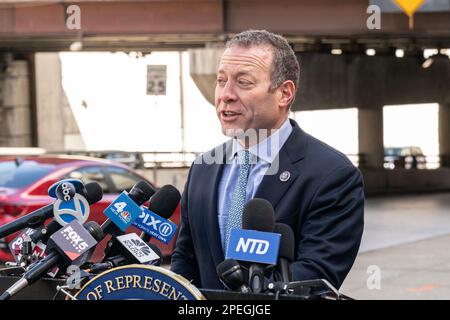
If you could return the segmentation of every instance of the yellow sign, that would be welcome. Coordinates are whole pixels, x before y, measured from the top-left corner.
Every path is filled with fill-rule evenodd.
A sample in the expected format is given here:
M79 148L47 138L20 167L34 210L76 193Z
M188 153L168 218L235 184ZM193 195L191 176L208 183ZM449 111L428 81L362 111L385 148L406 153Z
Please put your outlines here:
M418 8L426 1L424 0L394 0L394 1L405 13L409 18L409 29L412 30L414 24L413 19L413 15Z
M394 0L394 1L405 13L407 15L410 17L414 14L417 9L426 1L424 0Z

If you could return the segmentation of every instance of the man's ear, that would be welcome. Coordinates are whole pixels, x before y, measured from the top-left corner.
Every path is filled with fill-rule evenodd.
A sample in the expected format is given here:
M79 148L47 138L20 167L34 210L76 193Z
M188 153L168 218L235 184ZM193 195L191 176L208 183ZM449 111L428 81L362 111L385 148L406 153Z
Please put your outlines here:
M294 98L296 89L295 86L294 82L291 80L287 80L282 83L278 89L280 94L279 105L279 107L286 108L284 107L289 107L290 104Z

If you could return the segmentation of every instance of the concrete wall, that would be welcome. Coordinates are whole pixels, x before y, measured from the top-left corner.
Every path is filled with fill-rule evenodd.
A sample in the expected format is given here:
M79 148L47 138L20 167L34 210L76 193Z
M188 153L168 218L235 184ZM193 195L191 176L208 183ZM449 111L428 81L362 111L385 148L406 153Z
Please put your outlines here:
M439 104L439 123L438 127L439 133L439 152L441 156L442 161L441 165L446 167L450 167L450 103L448 104Z
M61 62L58 53L35 53L36 94L37 124L38 146L49 151L58 151L67 149L74 150L83 150L85 146L62 85L62 75Z
M450 59L446 58L434 59L434 63L427 69L422 68L422 60L417 57L410 57L398 58L390 56L342 55L335 55L315 53L304 53L298 55L300 63L300 84L293 110L309 110L356 107L361 108L380 108L385 105L428 103L436 102L441 103L450 103Z
M224 51L224 48L207 48L203 49L193 49L189 50L190 66L190 75L202 94L208 102L214 105L215 88L217 76L217 71L221 57Z
M450 168L439 168L441 169L429 170L408 170L404 169L388 170L364 169L362 171L364 177L365 189L366 195L389 194L402 193L414 193L429 192L450 191Z
M29 78L29 70L28 62L24 60L10 60L3 63L4 68L0 69L0 146L7 147L32 147L32 142L31 117L29 87L30 87Z

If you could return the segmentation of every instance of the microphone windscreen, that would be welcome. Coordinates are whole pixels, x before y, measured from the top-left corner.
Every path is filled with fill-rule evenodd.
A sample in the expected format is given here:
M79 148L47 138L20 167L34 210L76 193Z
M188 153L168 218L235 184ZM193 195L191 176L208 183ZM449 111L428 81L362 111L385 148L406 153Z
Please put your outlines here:
M139 189L149 198L153 195L155 194L155 189L147 182L143 180L142 180L138 182L132 187Z
M265 232L272 232L274 228L275 220L274 210L270 202L264 199L255 198L248 201L245 205L243 211L242 221L242 225L243 229L260 231Z
M281 223L276 223L273 233L281 234L281 237L279 249L279 254L278 254L280 258L285 258L290 261L294 261L295 251L295 239L294 234L292 229L289 225Z
M103 191L100 185L96 182L90 182L92 183L88 183L85 185L86 193L86 200L87 200L89 204L93 204L101 200L103 196Z
M147 182L143 180L142 180L138 182L131 188L131 189L128 194L133 201L138 205L140 206L150 199L151 196L155 193L155 189Z
M150 205L149 203L148 209L153 212L165 219L170 218L180 202L181 196L180 192L172 185L164 185L154 194L150 200Z
M104 233L101 227L97 222L93 221L88 221L83 225L86 230L87 230L96 241L99 241L103 239L104 235Z
M236 260L232 259L226 259L217 265L216 269L217 273L219 276L220 277L228 272L233 269L240 266L238 262Z

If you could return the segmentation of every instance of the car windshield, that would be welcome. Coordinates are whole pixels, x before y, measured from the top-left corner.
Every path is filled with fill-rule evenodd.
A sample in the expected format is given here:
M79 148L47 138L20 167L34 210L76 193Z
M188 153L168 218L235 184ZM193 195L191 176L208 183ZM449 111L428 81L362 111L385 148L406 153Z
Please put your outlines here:
M386 148L385 151L385 155L388 156L400 156L402 148Z
M21 188L31 184L43 177L53 169L53 165L44 164L33 161L29 161L17 162L12 160L10 161L0 161L0 187L13 188Z

